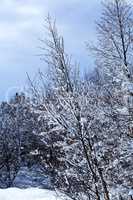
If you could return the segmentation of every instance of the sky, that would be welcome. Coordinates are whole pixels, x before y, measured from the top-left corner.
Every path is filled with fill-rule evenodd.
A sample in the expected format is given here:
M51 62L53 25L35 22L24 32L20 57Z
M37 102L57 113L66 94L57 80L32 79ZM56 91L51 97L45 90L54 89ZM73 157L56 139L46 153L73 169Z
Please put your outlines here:
M35 75L39 68L45 72L46 68L46 64L36 55L42 52L38 47L42 45L38 39L43 39L47 37L46 31L44 27L44 21L49 12L53 18L56 18L56 21L59 32L64 36L65 44L67 52L73 56L73 60L77 60L79 62L82 69L86 68L91 71L93 65L91 59L88 55L86 48L86 42L96 40L95 27L95 20L100 16L101 8L100 0L33 0L0 0L0 56L0 100L6 100L16 91L21 91L27 83L26 71L32 78Z

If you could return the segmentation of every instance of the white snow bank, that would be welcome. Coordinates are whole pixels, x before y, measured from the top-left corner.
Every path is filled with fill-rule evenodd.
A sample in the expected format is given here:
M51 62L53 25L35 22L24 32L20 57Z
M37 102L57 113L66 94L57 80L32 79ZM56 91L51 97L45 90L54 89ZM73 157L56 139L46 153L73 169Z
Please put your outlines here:
M56 193L56 192L48 190L35 188L23 189L14 188L11 188L7 189L0 189L0 200L66 200L65 197L61 197L61 194L60 197L58 196L60 195Z

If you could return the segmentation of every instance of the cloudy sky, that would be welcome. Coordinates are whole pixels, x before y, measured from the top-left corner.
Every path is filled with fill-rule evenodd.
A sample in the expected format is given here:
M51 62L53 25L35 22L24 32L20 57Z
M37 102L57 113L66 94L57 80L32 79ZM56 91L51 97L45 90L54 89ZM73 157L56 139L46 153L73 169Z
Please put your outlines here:
M58 28L61 34L63 34L65 39L66 48L69 53L72 54L74 59L80 61L82 68L86 67L91 69L91 63L90 59L87 55L86 47L85 46L85 42L89 40L91 41L95 40L95 21L100 14L101 9L100 4L100 0L34 0L0 0L0 66L0 99L4 100L15 90L21 90L26 83L26 72L28 72L32 77L39 68L45 71L46 65L35 55L41 52L38 48L40 45L39 38L45 38L46 34L45 30L43 26L44 20L49 12L52 16L56 18Z

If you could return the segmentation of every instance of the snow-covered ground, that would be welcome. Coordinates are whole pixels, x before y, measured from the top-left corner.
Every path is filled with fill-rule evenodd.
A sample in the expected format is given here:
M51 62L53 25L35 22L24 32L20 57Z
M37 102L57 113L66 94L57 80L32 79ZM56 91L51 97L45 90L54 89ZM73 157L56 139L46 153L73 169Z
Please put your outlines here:
M11 188L7 189L0 189L0 200L66 200L66 198L62 197L60 197L62 196L56 193L57 192L47 190L35 188L23 189L14 188Z

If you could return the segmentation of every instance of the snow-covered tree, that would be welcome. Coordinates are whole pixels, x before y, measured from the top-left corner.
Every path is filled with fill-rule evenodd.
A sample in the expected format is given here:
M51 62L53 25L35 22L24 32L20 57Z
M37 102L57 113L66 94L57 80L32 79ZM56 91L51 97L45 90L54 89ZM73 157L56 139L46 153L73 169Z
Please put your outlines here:
M39 153L39 148L42 148L42 143L36 135L36 134L40 129L41 131L42 124L39 124L37 119L38 119L39 114L35 113L33 108L32 107L32 106L24 94L16 94L11 100L10 102L4 102L1 104L0 111L0 182L1 180L0 186L3 187L8 187L13 185L13 182L21 166L32 166L34 163L41 162L41 159Z
M67 60L69 56L65 56L64 43L62 44L63 39L57 33L56 27L52 23L48 17L48 29L52 40L46 40L44 49L48 50L44 59L48 63L49 69L52 75L50 80L53 80L52 84L52 93L50 97L41 98L41 94L39 94L40 100L40 116L46 119L47 127L39 135L43 136L42 139L50 149L50 155L48 154L49 160L48 158L49 164L56 174L55 185L74 199L81 199L85 196L91 199L100 199L102 195L104 198L109 200L109 194L102 167L98 159L97 149L95 145L98 139L96 130L103 125L97 120L100 120L98 102L98 95L94 84L80 80L79 76L75 76L75 67ZM36 97L36 88L31 81L31 87L35 92ZM55 160L57 161L58 165L55 165ZM40 81L45 81L45 79L42 80L42 75ZM54 153L58 150L58 154Z
M101 19L97 25L98 29L98 43L97 47L92 47L92 51L96 53L96 60L97 66L95 72L92 77L83 80L78 76L79 70L70 61L70 57L65 52L64 41L57 31L55 23L52 23L49 16L47 20L48 24L49 40L42 40L44 45L41 50L44 50L43 58L48 65L49 72L47 77L50 83L47 89L46 95L44 95L45 83L47 82L43 73L39 71L39 83L37 88L31 80L31 90L34 91L34 97L37 98L37 111L40 115L39 120L44 120L45 125L42 131L38 132L38 136L47 148L47 155L42 157L42 162L49 167L54 175L54 182L55 186L64 192L73 199L96 199L98 200L103 199L107 200L112 199L119 199L118 195L123 195L132 184L132 115L132 85L132 37L133 33L132 24L132 11L129 5L123 0L114 0L103 3L103 13Z
M126 1L122 0L112 0L103 4L103 10L101 18L97 24L98 36L98 43L96 47L91 47L96 56L97 68L99 72L101 78L102 86L100 92L100 96L99 100L100 104L103 108L103 112L106 119L102 130L102 134L106 134L106 143L109 145L102 144L105 148L105 153L102 154L109 159L109 164L107 168L108 182L111 187L122 188L117 190L120 192L126 188L130 189L132 180L131 175L132 155L131 157L132 147L132 125L133 121L132 116L133 116L132 109L133 106L132 101L133 69L132 57L133 33L132 25L133 23L133 15L132 8ZM126 159L128 156L128 160Z

